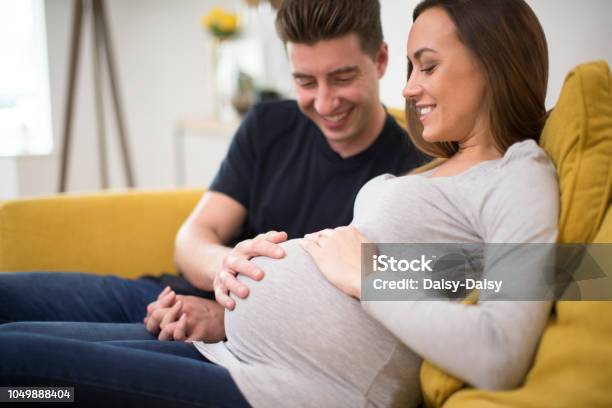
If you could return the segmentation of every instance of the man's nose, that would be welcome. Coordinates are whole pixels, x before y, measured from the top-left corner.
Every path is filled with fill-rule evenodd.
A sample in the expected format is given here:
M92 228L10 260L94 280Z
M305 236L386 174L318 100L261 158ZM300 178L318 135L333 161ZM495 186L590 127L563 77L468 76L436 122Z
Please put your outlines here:
M314 105L316 110L319 115L326 115L333 114L337 108L339 104L339 99L335 93L330 87L324 85L319 87L315 99L315 103Z

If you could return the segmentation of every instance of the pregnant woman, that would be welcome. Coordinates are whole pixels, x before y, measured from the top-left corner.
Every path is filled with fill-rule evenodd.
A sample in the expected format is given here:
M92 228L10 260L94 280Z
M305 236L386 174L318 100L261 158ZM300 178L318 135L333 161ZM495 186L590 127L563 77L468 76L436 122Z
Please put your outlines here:
M236 310L225 314L226 341L217 344L144 341L84 341L21 333L0 333L0 349L4 356L0 376L1 385L76 385L77 396L92 404L143 402L160 405L166 402L211 406L416 406L420 401L418 370L423 357L476 387L499 389L516 387L526 374L550 309L550 302L485 301L471 307L450 301L426 302L360 302L360 243L367 242L446 243L551 243L556 240L558 216L558 188L554 166L536 143L544 123L548 65L546 40L536 17L523 0L425 0L416 7L407 47L409 78L404 90L411 137L427 153L446 159L419 173L402 177L380 176L367 183L358 194L352 225L283 243L286 255L283 259L257 258L253 260L266 274L262 282L249 282L250 293L247 299L236 299ZM37 359L45 361L45 370L37 370Z

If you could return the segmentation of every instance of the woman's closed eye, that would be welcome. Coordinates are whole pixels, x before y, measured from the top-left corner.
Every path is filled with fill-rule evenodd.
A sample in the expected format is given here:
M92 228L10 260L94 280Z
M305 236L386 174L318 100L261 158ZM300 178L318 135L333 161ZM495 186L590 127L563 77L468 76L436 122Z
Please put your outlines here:
M427 74L431 74L437 66L437 64L433 64L420 69L420 71L425 73Z

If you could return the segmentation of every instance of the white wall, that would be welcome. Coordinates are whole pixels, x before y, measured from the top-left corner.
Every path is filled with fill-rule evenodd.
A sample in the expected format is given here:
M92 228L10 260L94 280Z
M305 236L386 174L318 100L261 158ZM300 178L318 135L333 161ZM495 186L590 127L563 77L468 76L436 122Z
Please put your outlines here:
M174 160L172 138L174 123L179 116L209 112L206 64L207 46L206 37L199 26L199 17L214 4L235 5L242 4L241 0L106 0L111 22L125 113L138 187L170 187L174 180ZM612 0L528 0L541 21L548 39L550 52L549 108L557 98L565 75L575 64L594 59L604 59L612 63ZM69 184L70 192L98 189L98 175L92 88L89 46L91 41L87 35L84 39L86 64L81 67L74 126L75 139ZM417 1L381 0L384 31L391 50L390 67L381 84L382 99L389 106L400 107L404 104L401 94L406 74L405 43L410 26L412 10ZM54 133L57 141L60 134L65 91L72 0L46 0L49 43L50 72ZM18 159L16 169L18 176L18 194L22 196L53 193L57 187L58 155ZM188 145L189 181L197 182L198 177L191 177L203 168L197 161L207 161L206 148L199 142ZM112 143L111 153L112 187L122 187L116 144ZM114 122L108 122L109 139L114 142ZM0 174L0 183L5 183L7 172Z
M608 0L527 0L540 20L548 40L550 61L549 82L547 101L547 107L551 108L556 102L559 96L565 76L574 66L588 61L604 59L612 66L612 1Z
M106 0L106 7L110 22L124 113L137 186L150 188L171 187L174 182L174 158L172 137L176 120L182 116L210 113L207 89L207 37L199 23L200 17L218 2L214 0ZM54 155L46 157L27 157L18 159L19 195L23 196L53 193L57 187L59 168L59 141L61 137L66 89L73 0L47 0L46 4L53 124L56 145ZM83 33L79 74L73 125L73 144L68 185L69 192L99 189L96 131L92 79L90 23L88 19ZM111 188L124 187L119 157L113 112L108 104L105 108L108 119L106 125L110 154ZM243 5L239 0L223 0L224 7L237 9ZM106 88L106 101L110 101L110 94Z
M16 161L11 158L5 158L0 160L0 200L17 196L18 194Z

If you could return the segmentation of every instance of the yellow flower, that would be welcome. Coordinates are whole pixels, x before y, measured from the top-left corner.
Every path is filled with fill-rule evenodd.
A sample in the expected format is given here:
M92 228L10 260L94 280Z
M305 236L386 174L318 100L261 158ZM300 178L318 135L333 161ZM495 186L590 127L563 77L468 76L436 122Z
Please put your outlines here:
M234 14L225 14L218 19L217 24L220 30L226 32L232 32L236 31L237 27L237 16Z
M238 19L237 14L227 11L223 8L218 6L212 8L207 14L202 17L200 22L202 26L208 30L217 37L222 38L226 38L231 36L238 30Z

